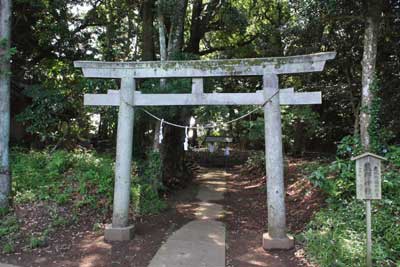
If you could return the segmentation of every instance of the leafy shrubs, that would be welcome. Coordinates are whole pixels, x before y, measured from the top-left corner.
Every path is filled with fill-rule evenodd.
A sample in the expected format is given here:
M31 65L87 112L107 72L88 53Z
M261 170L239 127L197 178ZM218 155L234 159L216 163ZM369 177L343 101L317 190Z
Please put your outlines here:
M84 206L101 209L106 211L111 209L112 204L114 180L114 159L107 155L100 155L93 152L83 151L68 152L64 151L57 151L53 153L32 151L13 151L11 165L13 172L13 186L16 204L43 200L55 202L60 205L71 204L78 209ZM131 184L133 207L138 211L146 213L158 212L165 207L165 203L159 197L158 193L162 188L160 176L160 161L158 153L149 154L148 160L141 163L139 167L133 164L133 180ZM139 176L138 169L141 170Z
M46 245L47 241L47 240L46 236L32 236L30 239L29 244L29 248L32 249L38 248L40 247L44 247Z
M114 183L114 159L110 156L82 150L70 152L64 151L56 151L52 153L45 151L29 151L14 149L11 154L11 165L13 172L13 187L15 211L0 211L0 250L4 253L12 253L21 249L34 249L47 246L52 235L57 231L78 223L80 218L84 218L90 214L99 214L99 217L93 218L97 223L95 227L99 228L100 222L105 218L109 218L112 207ZM166 208L166 203L158 194L164 189L161 180L160 157L158 153L148 153L147 160L138 163L134 162L132 170L133 177L131 185L132 199L131 205L133 212L143 214L156 213Z
M328 266L365 266L365 242L366 238L365 209L363 201L356 199L354 162L350 161L350 156L358 154L358 144L351 138L346 138L339 146L337 159L330 165L321 166L309 176L313 184L321 188L328 196L329 207L320 211L309 225L307 230L298 239L305 242L307 252L321 267ZM400 147L389 147L386 155L388 162L384 163L382 200L373 201L372 219L373 235L373 259L376 266L400 266L400 195L398 194L400 186Z
M363 215L361 211L361 207L357 207L357 205L347 206L348 211L335 209L327 209L318 213L308 227L308 230L303 233L298 240L302 241L306 241L307 252L311 255L311 258L321 266L364 266L360 263L353 262L357 259L362 261L364 240L365 236L364 231L356 231L362 227L362 222ZM355 221L360 225L355 229L355 224L350 227L345 222L349 220ZM351 218L347 217L351 210Z
M314 186L321 188L328 196L328 200L329 202L333 201L353 198L355 194L355 163L350 160L351 156L359 155L361 148L357 137L347 136L338 145L337 158L329 164L324 164L319 167L309 175L308 179L312 182Z
M365 213L363 202L354 200L341 205L327 208L319 212L308 226L308 228L299 238L299 240L305 242L308 255L322 267L341 266L364 267L366 257L365 244L366 236ZM374 202L372 222L373 229L373 259L376 266L395 266L396 260L400 259L400 234L398 230L399 224L399 218L394 216L391 209L384 208L385 205Z
M50 200L62 205L66 204L72 201L77 205L82 201L90 199L86 204L91 204L95 206L99 204L104 204L104 200L109 203L112 195L113 179L113 162L112 158L104 155L100 156L93 153L82 151L78 151L74 153L69 153L65 151L57 151L53 153L31 151L27 152L21 151L17 151L12 154L11 166L13 171L13 187L15 194L15 201L18 203L40 200Z
M143 214L157 213L166 208L166 202L159 197L159 192L164 189L163 185L161 181L161 163L160 154L157 152L149 152L147 155L147 160L140 165L139 170L140 176L135 177L134 182L137 186L132 188L138 188L135 190L140 193L135 195L140 198L136 201L139 212Z
M263 151L258 151L251 154L246 161L244 167L247 172L252 173L260 174L264 175L265 173L265 156Z
M14 249L14 244L12 243L7 243L3 246L3 250L2 251L4 254L8 254L13 253L15 248Z
M19 230L19 226L18 221L16 217L12 215L8 215L4 217L3 217L0 223L0 238L5 236L11 233L14 233L18 231Z
M321 188L328 196L328 200L332 201L351 198L355 193L355 163L348 160L337 159L328 165L319 167L307 178L312 182L314 186Z
M75 147L76 144L86 140L90 135L92 128L87 110L82 103L84 93L102 88L115 88L115 84L113 81L99 80L92 80L86 79L81 75L81 71L73 66L68 60L52 59L49 58L42 61L30 70L30 74L39 82L34 82L32 86L27 86L22 93L31 100L31 104L17 115L17 120L21 122L26 126L26 130L39 140L41 144L49 145L54 144L64 147Z
M14 240L10 237L16 234L19 230L20 229L20 225L17 218L13 215L11 214L7 214L9 215L2 215L0 222L0 240L4 240L4 242L1 242L1 247L2 252L6 254L14 252Z

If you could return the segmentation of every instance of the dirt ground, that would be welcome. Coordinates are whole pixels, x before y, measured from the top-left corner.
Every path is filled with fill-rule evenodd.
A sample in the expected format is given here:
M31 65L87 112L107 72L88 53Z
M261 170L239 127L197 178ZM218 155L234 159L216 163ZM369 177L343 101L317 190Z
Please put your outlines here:
M32 249L26 248L16 253L10 254L0 254L0 262L12 264L25 267L48 267L53 266L62 267L118 267L122 266L139 267L146 267L158 249L170 234L194 218L193 211L196 207L194 197L197 191L196 185L194 184L184 189L176 192L175 196L167 200L171 208L159 214L155 215L143 216L137 219L135 226L135 238L128 242L104 242L102 229L96 230L92 228L96 221L96 214L89 215L76 225L70 225L50 237L45 247ZM28 227L31 221L40 221L44 223L36 210L43 210L35 207L35 211L32 211L27 214L19 214L19 216L26 216L27 221L24 223L24 227Z
M194 184L185 189L177 192L168 201L171 208L157 215L145 216L138 218L135 224L135 238L129 242L111 243L104 241L102 229L95 230L93 226L95 222L96 214L89 214L86 218L75 225L70 225L51 235L45 247L32 249L26 248L12 254L0 254L0 262L14 264L21 266L44 266L89 267L116 266L146 267L159 248L170 234L188 222L194 219L193 213L197 206L195 197L198 185ZM245 267L272 266L276 267L311 266L304 257L302 249L300 244L296 244L296 248L288 251L265 252L261 246L262 233L266 231L267 219L265 177L258 175L243 174L238 166L229 170L233 174L227 178L228 189L222 202L227 214L223 220L226 225L226 266L233 267ZM289 166L287 185L287 217L289 232L294 233L301 231L312 215L322 203L322 198L303 178L297 167L302 162L291 160ZM23 227L30 227L35 220L35 225L47 223L39 218L46 218L40 208L24 208L18 212L26 220Z
M241 173L240 168L234 168L228 171L233 173L228 179L228 191L223 202L224 208L227 212L224 222L226 223L227 230L226 267L281 267L312 266L304 256L304 252L301 245L297 243L294 249L287 251L264 251L262 247L262 234L266 232L267 220L267 214L265 178L259 175L250 175L247 173ZM312 188L309 182L302 177L298 167L302 162L298 160L290 159L289 164L288 173L286 182L287 194L286 193L288 231L292 234L299 233L305 226L315 212L319 209L323 202L323 198L319 192Z

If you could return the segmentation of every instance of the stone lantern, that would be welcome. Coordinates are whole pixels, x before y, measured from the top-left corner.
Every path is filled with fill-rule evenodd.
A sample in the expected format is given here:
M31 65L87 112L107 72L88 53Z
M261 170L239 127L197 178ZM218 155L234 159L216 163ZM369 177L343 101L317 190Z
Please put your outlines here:
M376 199L381 199L381 161L386 160L385 158L372 153L367 152L358 156L351 158L356 161L356 181L357 199L363 199L367 200Z

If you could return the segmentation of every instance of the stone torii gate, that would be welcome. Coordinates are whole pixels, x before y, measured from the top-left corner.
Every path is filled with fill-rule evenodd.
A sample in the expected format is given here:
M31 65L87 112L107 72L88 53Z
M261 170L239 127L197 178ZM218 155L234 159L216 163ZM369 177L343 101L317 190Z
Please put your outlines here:
M84 105L119 106L115 174L115 181L112 223L105 228L105 240L130 240L133 235L133 225L128 225L128 214L129 208L134 115L134 106L205 105L263 105L267 99L272 99L264 105L265 135L265 145L267 180L268 232L263 235L263 248L268 249L288 249L294 246L293 238L287 235L286 228L285 203L281 119L280 105L290 105L321 104L321 92L314 92L296 93L293 88L279 90L279 84L278 75L322 71L327 60L334 59L336 52L328 52L307 55L286 57L245 59L176 61L156 62L108 62L76 61L73 65L82 69L85 77L100 78L116 78L121 79L121 90L109 90L107 94L85 94L84 99ZM223 76L263 76L263 90L252 93L203 93L203 77L221 77ZM192 94L143 94L136 90L135 78L192 78Z

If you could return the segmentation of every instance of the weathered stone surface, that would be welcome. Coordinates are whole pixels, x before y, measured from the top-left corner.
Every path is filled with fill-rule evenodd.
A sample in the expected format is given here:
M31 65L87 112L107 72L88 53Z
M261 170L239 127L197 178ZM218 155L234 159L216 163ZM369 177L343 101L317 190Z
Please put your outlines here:
M195 212L197 220L190 222L172 234L167 241L158 251L150 263L149 267L198 267L225 267L225 227L223 223L215 220L223 216L223 210L221 205L209 201L211 200L223 198L226 182L224 178L225 172L215 171L211 171L202 175L197 179L200 184L199 192L196 198L202 200Z
M285 195L283 171L283 154L282 141L281 118L281 113L278 95L275 95L265 106L264 112L265 128L265 149L267 178L267 194L268 216L268 231L271 236L275 238L284 238L286 235L286 228L285 205L284 197ZM263 83L265 99L267 99L274 95L279 86L278 75L265 74L263 78Z
M135 91L133 101L129 104L136 106L165 106L188 105L262 105L264 101L263 91L258 91L254 93L200 93L196 92L197 93L189 94L143 94ZM317 104L321 104L321 92L306 92L296 93L291 89L281 89L279 93L279 101L281 105L296 105ZM84 104L90 106L117 106L120 104L119 99L119 91L113 90L109 90L108 94L84 94Z
M202 220L215 220L220 219L222 218L224 214L222 205L221 205L214 203L205 202L201 202L197 208L195 209L195 213L194 213L197 219Z
M134 226L132 225L124 227L113 227L112 224L107 224L105 230L104 239L108 241L127 241L132 239L134 235Z
M268 234L270 233L266 233L264 234L263 235L263 247L265 250L284 249L289 250L287 249L292 249L294 246L294 240L292 236L288 235L287 237L281 238L273 238Z
M8 264L0 263L0 267L19 267L19 266Z
M202 78L193 78L192 81L192 94L203 94L204 92L204 82Z
M321 71L324 67L326 61L332 59L336 56L336 52L326 52L307 55L285 57L265 58L239 59L215 60L168 61L140 62L115 62L75 61L73 66L82 68L85 77L110 78L135 77L136 78L156 78L179 77L207 77L230 76L238 76L261 75L265 73L283 74Z
M135 80L131 78L123 78L121 85L120 105L118 117L117 136L116 162L115 167L115 179L112 223L113 227L126 227L128 223L128 219L130 198L131 162L132 156L134 116L134 108L126 102L132 101L133 96L133 92L135 89Z

